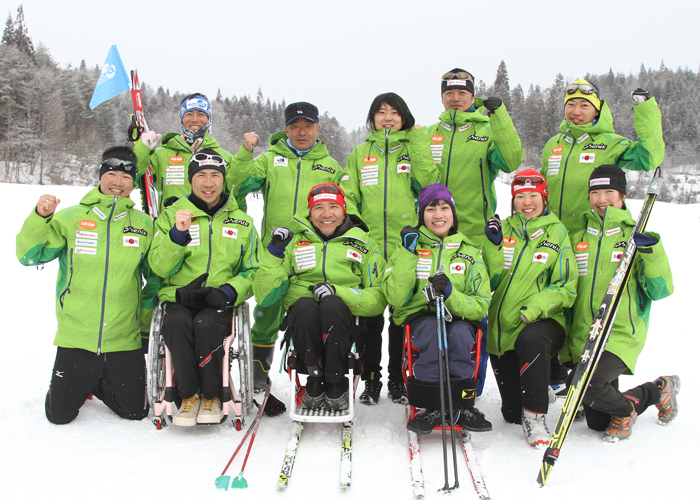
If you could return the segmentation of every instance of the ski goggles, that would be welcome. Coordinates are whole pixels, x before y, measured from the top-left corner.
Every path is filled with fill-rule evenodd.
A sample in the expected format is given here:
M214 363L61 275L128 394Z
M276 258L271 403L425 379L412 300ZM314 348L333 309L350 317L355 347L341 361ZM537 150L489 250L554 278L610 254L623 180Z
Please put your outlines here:
M135 179L136 177L136 163L128 160L118 159L120 158L110 157L112 158L107 158L101 162L99 173L100 179L102 175L109 171L121 171Z
M547 197L548 193L546 179L541 174L533 173L534 174L518 175L513 179L511 187L511 193L514 195L519 192L526 191L535 191L540 193Z
M222 156L204 153L195 153L192 157L191 161L196 161L200 166L210 165L218 167L226 167L227 163Z
M473 76L469 72L463 71L457 72L448 72L443 75L441 80L447 81L454 80L454 79L470 81L474 83Z
M337 203L345 210L346 204L344 191L338 186L332 183L324 183L313 187L309 193L308 200L308 204L310 211L314 204L325 201Z
M566 94L570 95L575 94L578 90L581 94L588 95L593 95L593 94L597 95L598 91L596 87L591 84L571 84L566 90Z

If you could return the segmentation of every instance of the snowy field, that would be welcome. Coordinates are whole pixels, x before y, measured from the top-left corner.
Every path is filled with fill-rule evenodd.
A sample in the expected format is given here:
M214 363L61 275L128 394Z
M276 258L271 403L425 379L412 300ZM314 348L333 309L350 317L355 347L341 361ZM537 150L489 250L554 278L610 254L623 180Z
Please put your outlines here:
M218 491L213 485L244 433L235 431L230 424L187 429L171 426L159 432L148 419L138 422L121 420L98 400L87 401L75 422L64 426L51 425L44 416L44 400L56 351L52 343L55 331L54 296L57 263L52 261L41 271L19 265L15 255L15 236L42 193L57 194L62 201L60 208L76 204L89 189L82 187L0 184L1 212L12 215L8 229L8 244L2 247L2 317L5 322L4 348L0 363L0 399L5 402L0 423L3 463L0 472L4 498L89 499L140 499L170 496L305 499L313 498L412 499L403 407L390 403L384 390L378 407L358 405L354 431L353 486L345 493L338 489L340 424L306 424L289 490L278 493L276 483L292 421L285 415L273 418L264 416L245 473L249 489ZM546 487L541 490L535 482L544 451L527 446L521 427L505 423L500 414L500 399L491 371L477 405L493 424L493 432L473 434L473 442L492 499L689 498L697 483L697 453L700 435L695 417L700 414L697 362L700 345L697 319L699 268L693 256L700 247L700 205L673 205L657 201L648 228L661 233L674 272L675 294L653 306L649 339L637 365L637 375L620 378L623 390L661 375L678 374L682 380L679 417L667 427L658 425L654 406L637 420L631 440L615 444L602 442L601 433L590 431L583 422L575 422ZM436 498L443 483L441 440L437 433L421 439L427 498ZM458 498L477 498L464 461L458 454L461 488L453 495ZM274 363L273 394L287 402L291 383L279 372L279 352ZM509 214L510 188L498 183L502 217ZM262 212L262 200L249 198L249 210L258 222ZM548 421L552 428L563 402L563 398L549 408ZM228 471L231 477L238 475L243 457L242 452ZM642 202L634 200L628 203L635 216Z

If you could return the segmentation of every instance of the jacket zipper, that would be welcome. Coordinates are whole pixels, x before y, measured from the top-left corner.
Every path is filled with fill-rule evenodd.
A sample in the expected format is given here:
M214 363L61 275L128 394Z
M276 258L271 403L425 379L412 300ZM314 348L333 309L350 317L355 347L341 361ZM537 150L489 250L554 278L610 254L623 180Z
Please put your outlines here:
M73 272L73 264L72 260L73 254L73 249L71 249L69 256L69 267L70 271L69 272L70 275L68 284L65 290L61 294L59 298L61 308L63 310L65 297L66 293L70 293L70 287L72 282Z
M595 264L593 272L593 277L591 289L590 304L591 318L595 318L595 311L593 307L595 285L599 260L600 253L602 245L602 240L604 232L604 215L600 225L600 233L598 237L598 248L596 253Z
M101 355L101 345L104 322L105 308L107 284L109 265L110 237L111 227L113 214L117 203L117 196L115 196L111 207L110 214L107 220L107 240L105 264L104 282L103 285L102 301L98 342L97 355Z
M390 131L392 129L385 129L385 149L384 154L385 158L384 193L384 200L383 205L384 215L383 219L384 225L384 257L385 261L388 261L387 238L388 238L387 231L387 186L388 182L389 152L389 146L388 142Z
M451 157L452 147L454 142L454 138L457 127L455 121L456 111L455 114L451 116L452 118L452 136L450 140L450 147L448 153L448 159L446 171L445 181L444 185L448 188L449 175L451 164Z
M563 199L565 179L569 159L574 149L574 145L572 142L572 145L567 156L562 174L562 181L560 193L560 203L558 217L561 221L562 210L563 204Z

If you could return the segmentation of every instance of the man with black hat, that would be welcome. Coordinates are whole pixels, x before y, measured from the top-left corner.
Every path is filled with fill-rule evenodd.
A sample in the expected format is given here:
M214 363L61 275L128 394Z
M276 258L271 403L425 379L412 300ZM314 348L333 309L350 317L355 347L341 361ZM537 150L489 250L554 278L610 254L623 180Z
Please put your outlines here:
M142 341L146 346L151 314L160 281L150 270L147 258L153 235L153 223L147 215L135 208L129 197L136 177L136 157L128 147L113 147L103 153L98 187L91 190L78 205L56 212L60 200L52 194L42 195L17 236L17 256L23 265L32 266L58 259L60 264L56 291L58 330L54 341L57 351L50 387L46 397L45 411L48 421L57 424L69 423L77 417L80 409L91 393L122 418L140 420L148 414L145 387L145 364L142 348ZM142 278L146 278L146 286L142 288Z
M494 214L497 203L494 182L499 171L512 172L519 167L524 157L524 153L519 136L505 107L499 97L491 97L487 99L475 98L474 76L461 68L456 68L442 75L441 84L442 102L444 109L437 123L428 128L433 158L438 167L441 183L454 192L461 233L465 234L478 247L484 247L484 225Z
M221 388L224 338L231 332L233 306L243 303L250 295L254 273L258 266L259 238L251 217L239 210L235 199L224 192L226 161L215 150L206 148L194 153L188 167L191 194L182 197L164 211L156 221L156 236L153 242L151 257L154 272L165 279L158 296L164 305L163 337L171 353L178 380L178 394L183 400L178 412L173 418L173 425L190 426L220 422L222 408L219 393Z
M271 136L268 151L253 160L253 149L259 137L254 131L244 135L244 144L233 159L251 174L241 187L239 195L244 196L253 190L262 190L265 205L261 237L265 247L270 243L273 230L278 227L288 227L294 215L298 213L306 215L308 210L306 195L313 186L324 183L339 183L343 169L329 154L326 145L318 139L320 129L318 108L306 101L289 104L285 111L285 130L276 133ZM266 386L281 321L284 315L284 309L281 300L262 309L258 305L255 310L255 322L252 332L255 388L260 390Z

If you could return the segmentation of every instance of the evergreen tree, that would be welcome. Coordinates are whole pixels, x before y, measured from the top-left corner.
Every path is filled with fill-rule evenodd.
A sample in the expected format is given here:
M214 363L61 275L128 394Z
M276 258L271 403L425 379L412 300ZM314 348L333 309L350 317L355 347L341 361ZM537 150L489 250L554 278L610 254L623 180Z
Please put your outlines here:
M493 91L493 95L501 98L507 109L510 110L511 104L511 100L509 80L508 74L505 62L502 59L497 70L496 78L494 82Z

